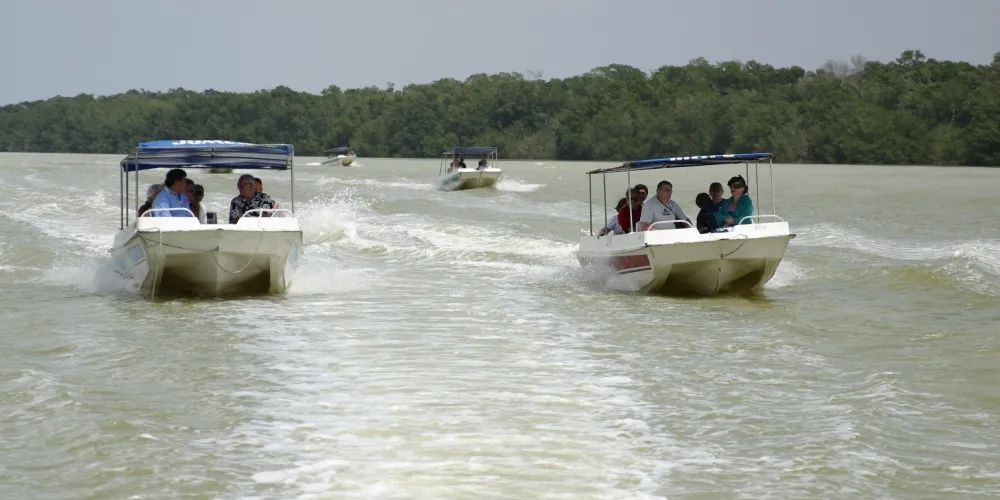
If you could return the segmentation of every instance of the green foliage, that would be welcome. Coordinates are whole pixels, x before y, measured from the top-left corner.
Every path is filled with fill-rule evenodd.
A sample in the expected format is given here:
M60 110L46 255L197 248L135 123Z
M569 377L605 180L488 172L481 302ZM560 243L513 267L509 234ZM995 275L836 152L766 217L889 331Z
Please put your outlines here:
M754 61L711 64L700 57L685 66L665 66L648 74L625 64L600 67L573 78L546 80L514 73L474 74L463 80L443 79L429 84L343 90L332 85L317 95L281 87L251 93L131 90L122 94L99 97L84 94L0 107L0 151L124 153L137 142L169 138L220 139L265 143L293 143L300 155L318 155L332 146L349 145L365 157L434 157L456 145L497 145L502 157L519 158L618 161L645 157L771 150L779 162L887 164L1000 165L1000 53L986 66L928 59L919 50L907 50L892 63L872 62L856 56L849 62L829 62L817 71L774 67Z

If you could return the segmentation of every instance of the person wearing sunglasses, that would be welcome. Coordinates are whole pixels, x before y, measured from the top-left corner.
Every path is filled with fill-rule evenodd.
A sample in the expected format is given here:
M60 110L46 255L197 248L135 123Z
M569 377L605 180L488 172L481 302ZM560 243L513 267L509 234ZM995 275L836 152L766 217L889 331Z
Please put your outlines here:
M740 224L751 224L751 219L744 220L744 218L753 214L753 202L747 194L747 184L744 178L740 175L731 178L728 183L732 195L730 198L723 200L722 205L716 215L716 221L719 227L730 227Z

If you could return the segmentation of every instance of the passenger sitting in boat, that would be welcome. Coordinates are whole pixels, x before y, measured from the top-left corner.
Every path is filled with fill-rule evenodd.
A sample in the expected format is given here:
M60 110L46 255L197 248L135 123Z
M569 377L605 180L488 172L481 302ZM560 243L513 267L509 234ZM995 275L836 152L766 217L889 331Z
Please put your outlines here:
M239 177L237 185L240 194L232 199L230 208L229 221L230 224L236 224L245 213L247 217L256 217L261 215L264 217L270 217L271 213L267 212L261 213L258 212L246 213L253 209L269 209L274 208L274 203L269 196L264 193L256 191L254 177L249 174L244 174Z
M205 209L201 202L204 200L204 187L199 184L195 184L193 194L192 207L197 207L197 211L195 211L201 224L207 224L207 217Z
M488 168L488 161L486 157L484 156L483 158L479 160L477 168L477 170L480 170Z
M161 209L176 209L183 208L188 210L174 210L158 212L152 212L150 216L159 217L191 217L192 213L186 211L191 209L190 204L184 192L186 188L186 172L182 169L170 169L165 176L164 189L159 192L154 199L152 206L152 210Z
M256 192L263 193L263 184L261 179L257 177L254 177L255 187ZM272 199L274 209L280 208L280 204Z
M696 199L696 204L700 209L696 219L699 232L704 233L713 232L718 226L715 219L715 214L721 209L723 190L721 183L711 182L709 193L700 193Z
M186 184L186 188L184 193L190 205L191 210L200 221L203 216L199 209L199 204L195 200L195 184L193 180L189 178L185 179Z
M715 226L714 213L705 213L710 207L711 201L711 197L708 193L703 192L696 195L695 204L700 210L696 218L696 227L700 233L706 233L710 232L709 226ZM709 224L709 217L711 220L711 224Z
M633 232L634 228L639 222L642 209L642 202L639 191L633 187L627 194L629 195L629 204L620 208L617 216L618 222L623 234Z
M464 156L459 156L458 159L459 159L458 168L464 169L468 167L464 161Z
M147 211L152 208L152 204L155 198L158 194L163 188L162 184L157 183L150 185L147 189L147 197L145 202L139 207L137 212L137 216L140 217Z
M720 208L715 217L718 227L730 227L739 224L750 224L752 219L743 220L744 218L753 214L753 206L752 201L746 193L747 187L745 179L740 175L731 178L728 182L732 195L729 199L723 200Z
M635 185L635 188L640 191L642 201L645 202L648 196L648 189L646 185L640 183Z
M671 199L672 193L672 185L669 181L663 180L658 183L656 195L648 199L642 204L641 213L637 227L641 231L649 231L654 223L666 221L683 220L690 224L690 220L676 202ZM683 228L689 226L673 224L654 226L651 230Z
M619 200L614 211L617 212L607 220L605 227L602 228L598 235L599 236L603 236L609 233L618 234L624 234L624 231L618 221L618 213L622 208L628 204L628 200L624 197Z

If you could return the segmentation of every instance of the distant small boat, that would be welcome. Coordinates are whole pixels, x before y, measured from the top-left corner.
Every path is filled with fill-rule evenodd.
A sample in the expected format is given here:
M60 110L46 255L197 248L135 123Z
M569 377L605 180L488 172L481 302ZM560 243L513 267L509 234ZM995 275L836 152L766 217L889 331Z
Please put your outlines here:
M338 164L342 166L349 166L356 160L357 156L355 152L348 146L343 146L341 147L333 148L326 151L327 155L327 159L321 162L322 165L334 165Z
M638 292L656 294L689 294L709 296L724 292L748 291L762 286L771 279L782 260L789 241L795 237L786 221L774 214L757 214L744 217L734 225L719 232L701 233L684 220L655 222L648 230L599 236L594 233L593 210L591 206L589 235L581 236L576 256L583 268L610 270L617 281ZM607 204L606 175L610 173L626 173L631 186L631 172L667 168L744 163L748 179L750 165L766 160L769 168L773 154L766 152L665 158L631 161L620 166L588 171L588 177L599 173L604 177L606 210ZM771 209L774 210L773 179Z
M209 169L209 173L216 174L225 174L232 173L234 169L230 168L222 168L214 167L216 168L211 168Z
M121 198L121 226L110 251L114 272L135 291L152 296L165 293L195 296L220 296L265 293L282 295L290 285L298 263L302 245L302 231L294 212L293 145L262 145L228 141L198 140L162 140L141 143L119 163L123 190ZM214 213L208 212L208 223L202 223L186 208L150 209L130 222L129 215L137 213L139 198L138 171L171 168L220 168L289 170L292 178L290 209L253 209L243 214L236 224L215 221ZM191 217L164 217L156 213L186 211ZM134 186L129 186L131 172L136 176ZM133 199L129 193L134 188L137 196ZM135 207L128 207L134 199Z
M439 173L439 187L444 190L449 191L471 189L494 186L502 174L502 169L496 167L497 159L497 148L493 146L473 146L471 147L456 147L443 153ZM476 167L472 168L460 164L467 155L472 162L474 157L480 158Z

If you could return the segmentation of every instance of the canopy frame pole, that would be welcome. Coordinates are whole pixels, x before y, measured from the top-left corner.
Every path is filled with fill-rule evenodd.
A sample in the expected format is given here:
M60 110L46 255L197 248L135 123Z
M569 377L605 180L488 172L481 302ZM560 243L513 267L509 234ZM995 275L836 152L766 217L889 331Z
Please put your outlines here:
M631 167L629 167L626 172L627 174L627 180L626 199L627 205L626 205L629 209L629 213L630 227L628 233L635 232L636 227L635 225L636 221L633 220L634 209L631 205L631 194L632 190L631 175Z
M594 222L593 221L592 184L592 176L588 174L588 198L589 220L589 235L592 236L594 232L593 229Z
M295 184L294 161L294 145L289 145L291 149L287 162L286 162L290 171L290 194L291 208L293 215L297 216L295 209L295 202L294 198Z

